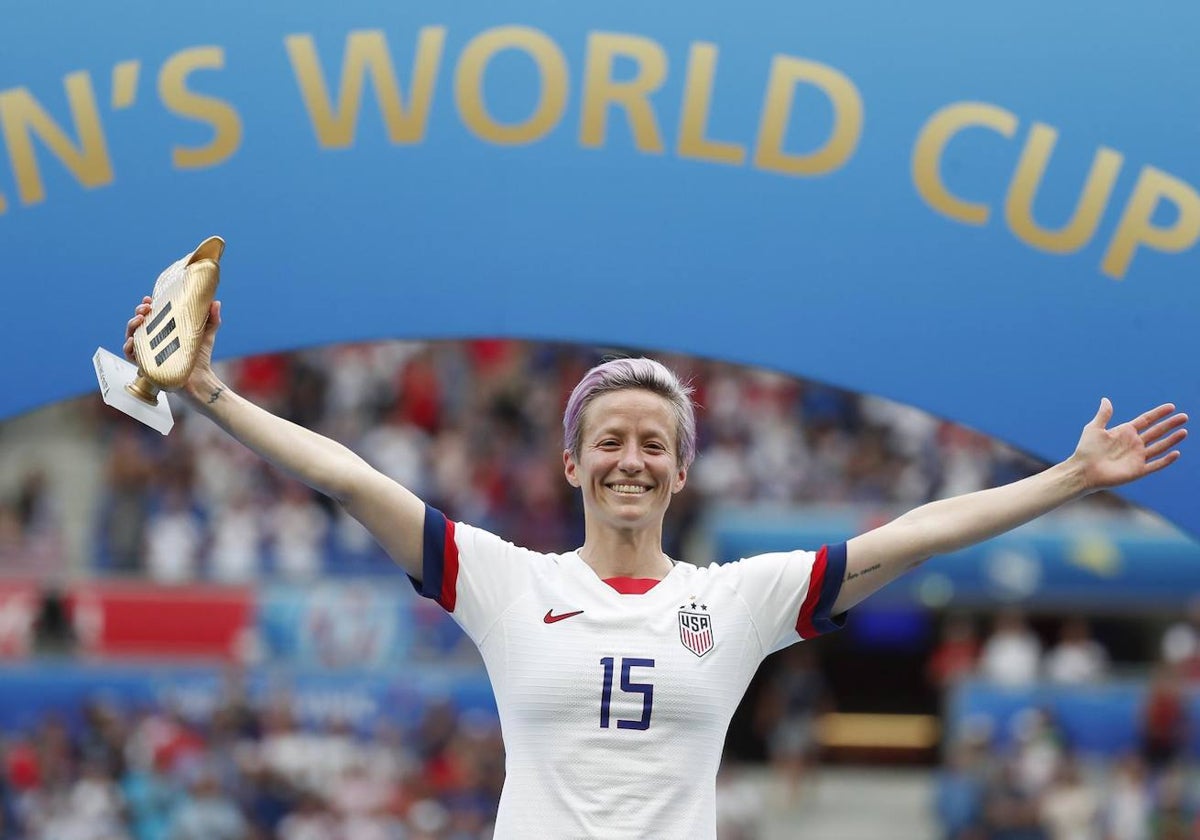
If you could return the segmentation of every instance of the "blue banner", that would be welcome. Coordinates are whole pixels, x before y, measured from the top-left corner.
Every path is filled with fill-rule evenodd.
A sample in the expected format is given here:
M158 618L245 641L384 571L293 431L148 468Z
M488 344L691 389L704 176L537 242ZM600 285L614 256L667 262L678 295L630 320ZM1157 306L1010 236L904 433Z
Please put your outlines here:
M101 7L50 0L9 6L0 16L0 249L8 322L0 337L0 417L93 389L92 351L118 347L126 318L161 269L213 233L225 236L221 356L384 337L515 336L680 351L773 368L902 401L969 425L1052 461L1065 456L1104 394L1123 418L1161 401L1200 406L1197 240L1200 236L1200 147L1193 141L1200 100L1180 93L1200 74L1200 6L1192 2L1052 4L1024 0L970 7L944 0L916 4L755 2L561 4L539 1L294 4L249 8L225 0L194 6L122 0ZM1125 492L1200 535L1200 458L1185 458L1178 467Z
M410 615L410 603L416 598L407 582L388 584L370 580L352 583L337 582L303 585L268 585L259 590L257 629L266 660L303 666L333 668L359 667L368 668L397 667L407 659L412 643L414 620Z
M1196 597L1197 570L1200 566L1200 543L1157 521L1099 516L1050 516L969 548L934 558L872 596L871 608L903 608L990 607L1007 602L1031 608L1070 609L1121 614L1155 615L1185 613ZM867 507L830 506L800 513L786 508L773 513L762 508L717 510L710 519L708 531L717 560L724 562L765 552L817 547L846 540L896 513Z

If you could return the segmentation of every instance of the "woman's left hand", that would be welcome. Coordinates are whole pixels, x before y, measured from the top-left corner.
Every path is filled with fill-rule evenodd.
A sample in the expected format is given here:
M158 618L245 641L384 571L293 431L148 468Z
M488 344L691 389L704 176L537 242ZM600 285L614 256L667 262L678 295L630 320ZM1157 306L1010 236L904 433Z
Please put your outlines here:
M1095 418L1085 426L1072 458L1081 469L1089 490L1098 490L1119 486L1167 467L1179 458L1180 452L1173 448L1185 439L1188 431L1183 427L1188 420L1187 414L1177 413L1173 404L1165 404L1144 413L1133 420L1110 428L1106 428L1113 415L1113 407L1108 398L1103 398Z

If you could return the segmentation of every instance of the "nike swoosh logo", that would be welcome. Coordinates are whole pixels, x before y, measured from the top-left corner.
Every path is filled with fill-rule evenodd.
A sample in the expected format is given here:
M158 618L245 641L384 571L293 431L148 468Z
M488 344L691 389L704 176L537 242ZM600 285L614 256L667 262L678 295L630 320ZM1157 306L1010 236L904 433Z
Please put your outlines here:
M552 609L547 611L547 612L543 619L545 624L550 624L564 620L578 615L583 613L583 610L565 613L558 615L554 615Z

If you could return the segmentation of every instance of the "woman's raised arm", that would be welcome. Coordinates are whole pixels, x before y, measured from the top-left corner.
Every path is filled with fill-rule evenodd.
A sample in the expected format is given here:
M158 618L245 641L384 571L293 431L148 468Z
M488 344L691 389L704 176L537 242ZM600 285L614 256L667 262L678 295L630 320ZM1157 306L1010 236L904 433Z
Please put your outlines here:
M282 471L340 503L356 519L366 527L389 554L408 574L420 580L424 504L413 493L378 471L346 446L273 414L238 395L217 377L210 364L216 335L221 323L221 305L215 301L211 306L204 336L192 374L180 393L195 410L209 418L238 441ZM124 348L126 357L135 362L132 333L151 313L151 298L145 297L128 323Z
M1069 458L1036 475L1006 485L925 504L848 542L845 579L834 607L835 614L849 609L889 582L933 556L955 551L1012 529L1034 519L1067 502L1096 491L1125 484L1165 468L1176 461L1181 453L1174 449L1186 436L1187 414L1176 413L1174 404L1163 404L1126 423L1107 429L1114 410L1109 399L1103 398L1096 416L1084 428L1075 451Z

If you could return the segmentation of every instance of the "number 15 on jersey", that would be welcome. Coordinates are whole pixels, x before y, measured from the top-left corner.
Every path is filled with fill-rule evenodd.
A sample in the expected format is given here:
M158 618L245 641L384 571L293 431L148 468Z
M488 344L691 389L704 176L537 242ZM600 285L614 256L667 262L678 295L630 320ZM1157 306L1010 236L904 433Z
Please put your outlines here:
M646 730L650 727L653 699L653 685L649 683L633 682L632 668L654 668L654 659L625 657L620 659L620 691L629 694L640 694L642 698L642 712L639 720L619 719L615 723L618 729ZM616 661L614 657L605 657L600 660L603 667L603 681L600 711L600 728L610 728L610 707L612 699L613 683L616 670Z

